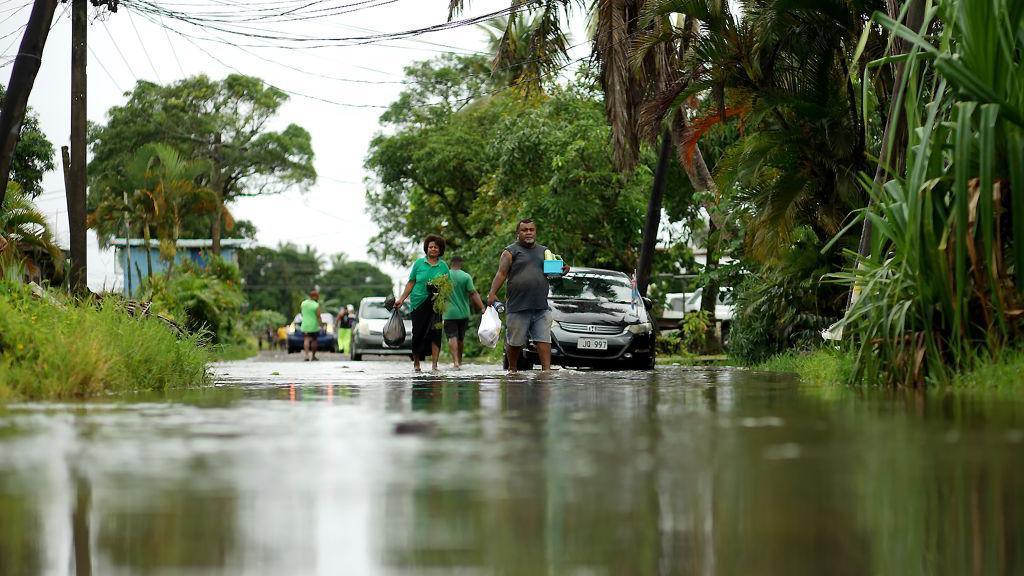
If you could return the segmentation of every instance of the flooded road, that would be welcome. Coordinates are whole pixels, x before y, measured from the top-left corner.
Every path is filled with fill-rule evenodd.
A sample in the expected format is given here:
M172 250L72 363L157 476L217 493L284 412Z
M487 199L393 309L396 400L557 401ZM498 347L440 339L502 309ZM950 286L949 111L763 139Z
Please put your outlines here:
M978 393L913 395L803 386L789 377L738 370L660 367L654 372L560 372L507 377L492 366L413 376L408 362L269 362L215 364L218 386L198 391L67 404L23 404L0 408L0 574L286 575L291 574L494 574L525 575L728 574L830 575L1023 574L1024 568L1024 406L1019 399Z

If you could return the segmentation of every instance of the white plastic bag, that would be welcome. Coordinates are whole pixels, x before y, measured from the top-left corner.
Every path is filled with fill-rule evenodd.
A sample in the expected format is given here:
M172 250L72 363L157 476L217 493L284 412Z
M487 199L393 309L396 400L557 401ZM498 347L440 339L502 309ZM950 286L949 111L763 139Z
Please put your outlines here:
M486 347L493 348L497 345L499 339L501 327L501 320L496 310L492 307L488 307L483 314L478 331L478 336L481 343Z

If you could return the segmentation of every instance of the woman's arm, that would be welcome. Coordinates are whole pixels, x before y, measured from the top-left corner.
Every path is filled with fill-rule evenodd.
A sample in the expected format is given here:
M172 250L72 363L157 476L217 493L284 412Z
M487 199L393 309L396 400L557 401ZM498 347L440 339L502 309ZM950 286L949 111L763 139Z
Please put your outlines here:
M411 293L415 285L415 280L410 280L407 284L403 292L399 298L395 302L395 306L400 307L404 303Z

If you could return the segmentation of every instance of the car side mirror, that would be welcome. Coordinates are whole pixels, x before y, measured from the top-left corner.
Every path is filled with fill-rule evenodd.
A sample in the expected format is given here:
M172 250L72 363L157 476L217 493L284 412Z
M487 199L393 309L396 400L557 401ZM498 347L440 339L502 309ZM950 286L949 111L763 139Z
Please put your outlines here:
M643 297L642 300L644 304L646 310L650 311L651 310L653 306L653 302L650 298L646 297Z

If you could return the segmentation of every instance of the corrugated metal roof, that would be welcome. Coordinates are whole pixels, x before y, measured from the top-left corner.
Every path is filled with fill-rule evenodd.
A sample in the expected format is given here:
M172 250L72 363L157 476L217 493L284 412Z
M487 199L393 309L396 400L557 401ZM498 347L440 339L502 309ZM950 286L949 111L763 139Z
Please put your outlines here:
M176 242L176 246L180 248L208 248L212 247L213 239L180 239ZM256 244L252 241L247 239L221 239L221 247L250 247ZM111 240L110 244L114 246L122 247L126 245L137 246L145 246L145 239L133 238L127 240L123 238L115 238ZM159 240L152 239L150 242L150 247L155 248L159 247Z

